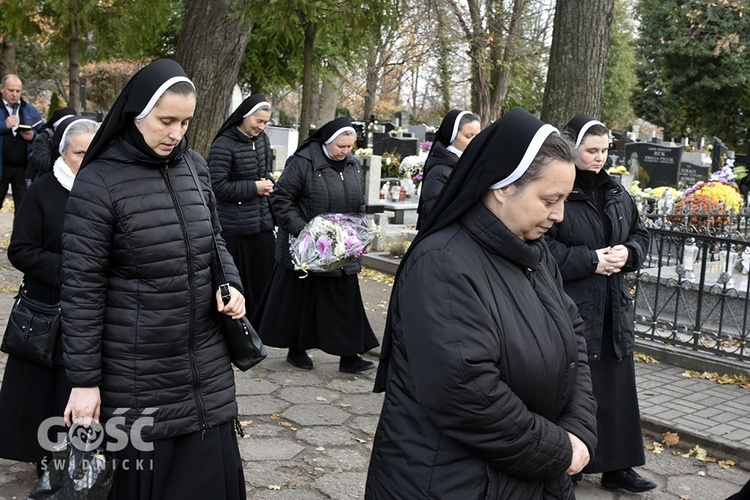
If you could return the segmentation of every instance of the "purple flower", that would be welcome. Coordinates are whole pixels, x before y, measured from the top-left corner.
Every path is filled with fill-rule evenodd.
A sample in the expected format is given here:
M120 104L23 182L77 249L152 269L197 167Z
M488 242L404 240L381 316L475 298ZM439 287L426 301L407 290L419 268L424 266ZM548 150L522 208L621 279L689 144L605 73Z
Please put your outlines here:
M413 176L412 180L416 182L421 182L423 179L423 171L420 170L415 176Z
M315 247L320 256L324 261L329 261L331 254L331 248L333 241L329 238L323 235L316 243Z

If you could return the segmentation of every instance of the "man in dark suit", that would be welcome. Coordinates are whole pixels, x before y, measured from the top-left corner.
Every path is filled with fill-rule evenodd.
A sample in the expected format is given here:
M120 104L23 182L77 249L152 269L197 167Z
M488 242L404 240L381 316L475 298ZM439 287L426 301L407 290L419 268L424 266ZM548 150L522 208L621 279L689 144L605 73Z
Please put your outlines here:
M22 99L22 83L19 77L13 74L9 74L3 77L0 89L3 103L2 110L3 114L0 118L0 204L4 199L11 185L16 210L21 202L26 189L25 173L33 141L37 131L43 126L43 121L37 109Z

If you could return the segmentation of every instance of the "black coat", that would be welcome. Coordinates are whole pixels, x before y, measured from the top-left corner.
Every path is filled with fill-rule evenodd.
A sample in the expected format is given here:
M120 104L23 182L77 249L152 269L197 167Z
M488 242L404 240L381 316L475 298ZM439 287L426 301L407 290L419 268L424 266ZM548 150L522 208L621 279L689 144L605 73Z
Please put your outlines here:
M19 208L14 216L13 231L8 250L8 257L12 265L24 274L23 280L26 293L30 298L49 304L55 304L60 301L62 242L63 225L69 192L59 183L51 172L38 179L27 191ZM57 340L54 361L61 364L61 342Z
M634 303L623 274L640 268L645 258L648 247L648 234L631 197L620 184L614 181L603 170L598 174L593 185L585 180L590 176L578 170L575 185L565 204L564 220L554 225L547 234L549 247L561 270L566 292L576 303L586 326L586 337L589 355L592 360L599 360L607 299L611 306L612 330L616 356L621 358L632 353L634 342ZM595 273L595 249L624 244L629 249L629 258L622 271L608 277ZM605 236L602 214L597 207L595 190L604 190L604 201L603 214L609 225L609 241Z
M424 221L430 214L433 206L458 160L458 156L449 150L439 142L435 142L429 156L426 160L424 169L425 173L420 192L419 205L419 220Z
M515 236L484 206L478 203L459 221L425 238L407 261L392 295L393 340L384 403L374 442L365 495L369 499L572 499L574 494L571 478L565 473L573 457L568 432L578 436L592 452L596 445L595 402L591 387L582 323L572 301L564 294L558 270L543 240L525 243Z
M256 181L264 178L272 181L272 152L267 134L261 133L254 141L235 127L231 127L213 141L209 154L208 162L213 190L217 201L217 209L223 233L239 236L251 236L268 231L273 231L274 225L269 198L258 194Z
M273 211L279 227L276 242L275 258L277 263L288 269L294 269L289 250L289 235L297 236L307 223L315 216L328 213L365 213L364 181L361 166L351 153L341 162L332 162L324 155L320 142L311 142L288 159L285 168L277 182L270 197ZM340 269L326 274L356 274L362 268L358 259Z
M126 428L147 409L155 408L154 423L143 430L145 440L160 439L191 433L231 421L237 413L233 372L219 325L215 294L218 286L211 271L213 243L210 232L220 233L206 164L200 156L190 151L212 213L210 222L184 157L169 164L151 160L124 141L116 138L112 145L79 172L69 197L63 235L62 294L64 361L68 378L74 387L100 387L102 420L110 419L117 408L125 408ZM242 290L235 266L220 237L218 239L228 280L238 289Z

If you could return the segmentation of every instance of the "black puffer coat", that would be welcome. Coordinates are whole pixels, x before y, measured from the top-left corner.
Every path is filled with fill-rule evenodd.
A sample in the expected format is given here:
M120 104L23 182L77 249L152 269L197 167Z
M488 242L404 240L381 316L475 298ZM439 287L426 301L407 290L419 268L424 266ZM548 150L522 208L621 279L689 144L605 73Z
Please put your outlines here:
M614 181L603 170L593 177L577 169L576 183L565 205L564 220L554 225L547 234L549 246L559 265L565 285L565 291L576 303L586 326L586 337L589 355L592 360L600 360L606 298L610 297L613 340L616 355L621 358L631 354L634 346L634 303L622 273L638 270L644 261L648 247L648 234L631 197L620 184ZM595 273L596 249L612 246L623 244L628 248L629 258L622 271L608 277ZM606 234L602 215L597 208L595 190L604 190L604 201L603 214L609 228Z
M332 162L324 155L320 142L311 142L288 159L285 168L277 182L271 195L271 204L279 227L276 242L275 258L277 263L288 269L294 269L289 250L289 235L297 236L307 223L317 215L329 213L365 213L364 181L361 166L351 153L341 162ZM359 260L327 274L331 275L354 274L360 271L361 265ZM336 163L340 164L340 171Z
M209 154L208 162L213 190L217 201L217 209L224 233L239 236L253 236L265 231L273 231L274 225L268 196L259 196L255 182L263 178L273 181L271 176L272 166L272 153L268 136L263 132L253 140L238 130L237 127L231 127L213 141Z
M575 498L571 478L565 473L573 457L568 432L578 436L592 453L596 444L596 405L592 392L581 320L572 301L563 292L559 272L543 240L525 243L514 236L484 205L476 204L459 221L427 237L415 248L392 294L393 341L384 404L373 447L365 495L369 499L491 499L514 500Z
M143 430L144 440L162 439L190 433L231 421L237 414L233 371L219 325L215 294L217 285L212 278L212 233L220 231L205 161L192 151L185 151L192 157L212 212L212 227L183 155L170 163L155 162L118 138L111 147L79 172L69 198L63 234L62 294L64 361L68 378L74 387L100 387L102 420L110 419L117 408L126 409L126 428L147 409L155 408L154 423ZM238 291L242 289L233 261L218 238L228 279Z
M420 193L419 204L419 222L426 220L431 212L433 206L458 160L458 156L449 150L439 142L435 142L429 156L426 160L424 169L425 173Z

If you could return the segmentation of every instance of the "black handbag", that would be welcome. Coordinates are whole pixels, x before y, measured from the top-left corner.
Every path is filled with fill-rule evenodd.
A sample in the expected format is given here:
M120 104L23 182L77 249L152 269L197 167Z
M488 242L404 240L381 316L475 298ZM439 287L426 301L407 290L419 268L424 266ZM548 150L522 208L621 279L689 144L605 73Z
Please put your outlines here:
M45 470L38 482L26 498L33 500L107 500L113 484L114 472L113 460L100 449L81 448L71 443L70 434L67 440L51 453L52 458L41 463Z
M27 360L49 366L53 364L52 360L56 342L60 329L60 304L48 304L29 298L22 284L16 297L10 314L0 349L4 352Z
M222 327L221 329L229 352L231 362L242 371L248 370L266 358L267 354L262 342L246 315L238 319L234 319L220 312L219 316ZM225 305L228 303L231 297L218 244L215 235L212 230L213 247L216 257L221 297ZM185 154L185 158L189 169L194 180L208 217L209 223L212 219L204 196L202 187L189 154Z

